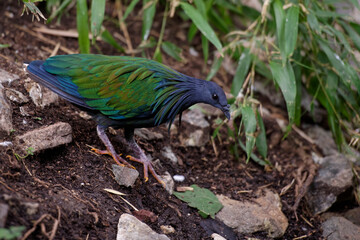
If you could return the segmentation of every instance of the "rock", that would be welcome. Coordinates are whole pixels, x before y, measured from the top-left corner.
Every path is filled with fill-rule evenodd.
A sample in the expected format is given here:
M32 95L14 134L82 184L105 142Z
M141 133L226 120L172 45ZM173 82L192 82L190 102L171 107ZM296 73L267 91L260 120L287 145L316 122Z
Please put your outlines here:
M47 88L46 87L42 87L37 83L29 79L27 79L24 86L25 88L28 92L30 97L36 106L42 107L42 108L49 105L53 103L57 103L59 101L59 97L58 95Z
M5 88L5 94L7 98L11 101L22 104L25 103L27 103L29 100L25 95L18 91L14 89L10 88Z
M205 119L205 115L201 111L200 109L194 109L183 113L182 121L189 124L185 126L182 126L179 130L180 135L179 138L182 146L186 146L201 147L205 145L209 141L210 137L210 126L209 122Z
M25 202L20 205L23 205L25 207L27 215L33 215L37 213L38 212L39 204L40 203L27 202Z
M331 207L333 203L337 200L337 196L352 186L352 182L353 174L351 166L349 162L344 155L338 154L323 158L320 164L318 172L309 188L307 195L308 202L315 215L324 212Z
M210 125L209 123L205 118L204 112L203 114L200 109L194 109L184 113L182 117L182 121L189 123L191 125L202 128L203 129L209 127L210 127Z
M4 228L5 224L6 224L7 216L8 215L9 207L7 204L0 203L0 228Z
M314 140L316 145L321 149L323 154L326 156L335 154L339 153L330 131L326 131L326 130L316 125L308 125L304 124L303 127L307 135Z
M265 190L265 195L252 200L253 201L244 201L242 202L234 200L222 195L217 196L224 207L216 214L216 218L220 220L229 227L233 228L236 232L246 234L262 231L267 232L268 237L277 238L283 236L288 226L288 221L287 219L281 210L281 203L279 195L268 190Z
M223 116L223 112L218 108L216 108L208 104L201 103L197 103L199 104L196 104L196 106L199 106L202 111L204 111L207 116L217 116L221 117Z
M2 141L4 142L0 142L0 148L6 148L14 146L13 145L13 143L9 141Z
M112 167L112 171L115 177L116 182L120 185L123 186L129 187L133 187L134 184L139 175L139 173L136 169L128 168L130 167L120 166L116 164L113 164Z
M165 188L167 192L171 195L173 194L174 188L174 181L171 176L169 172L165 172L165 174L163 175L161 175L161 177L165 184Z
M135 217L129 214L122 214L119 220L118 225L117 240L139 239L146 240L170 240L167 236L163 234L159 234L155 232L147 225L139 220Z
M10 73L0 68L0 84L2 84L3 82L3 84L7 83L7 85L10 85L12 81L19 79L19 76L15 74Z
M44 127L39 128L28 132L15 138L15 145L21 150L26 153L30 147L33 153L38 152L45 149L54 148L54 147L69 143L72 141L72 129L69 123L59 122L52 125Z
M332 217L326 221L322 223L323 235L324 238L328 240L337 240L341 239L354 240L358 240L360 236L360 227L354 224L348 220L342 217Z
M344 215L345 218L355 224L359 226L360 226L360 207L358 207L347 211Z
M135 134L143 139L148 140L159 140L164 138L164 137L161 133L153 132L146 128L136 128L134 132Z
M161 151L162 156L170 160L173 164L177 164L178 163L178 159L175 154L172 150L170 146L165 146Z
M4 89L1 83L0 84L0 132L4 132L7 134L9 134L13 128L12 119L12 110L11 106L5 97L4 93Z
M160 227L161 231L165 234L170 234L175 232L175 230L172 226L168 225L161 225Z

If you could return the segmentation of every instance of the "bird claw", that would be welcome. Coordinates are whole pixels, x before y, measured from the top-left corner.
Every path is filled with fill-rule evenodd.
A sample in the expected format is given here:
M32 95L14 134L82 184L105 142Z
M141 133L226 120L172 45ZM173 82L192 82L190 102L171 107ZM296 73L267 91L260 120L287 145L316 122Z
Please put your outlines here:
M117 165L124 167L128 167L133 169L137 169L136 168L127 162L121 157L123 155L121 154L117 154L117 156L113 156L108 150L100 150L96 148L92 147L91 150L92 151L97 154L104 155L108 155L112 156ZM119 159L122 162L121 164L119 161Z
M150 172L157 181L165 188L166 188L166 184L165 183L161 178L155 171L150 160L147 158L144 159L140 157L141 158L136 158L132 156L128 155L127 154L126 158L132 161L135 161L143 164L144 168L144 178L146 183L149 180L148 175L148 171L150 171Z

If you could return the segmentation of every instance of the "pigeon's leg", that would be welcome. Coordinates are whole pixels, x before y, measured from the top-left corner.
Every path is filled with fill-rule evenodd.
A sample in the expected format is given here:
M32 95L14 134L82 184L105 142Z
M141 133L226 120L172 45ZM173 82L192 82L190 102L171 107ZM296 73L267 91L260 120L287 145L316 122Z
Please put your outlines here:
M135 168L125 160L117 154L112 144L107 136L105 132L106 127L99 125L97 127L97 133L99 137L102 141L106 147L107 150L99 150L95 148L92 148L91 150L99 154L107 154L111 156L118 165L122 166L126 165L125 166L136 169Z
M163 182L161 178L155 171L153 167L150 159L146 156L144 152L139 146L136 142L134 138L134 129L125 129L125 137L127 141L129 146L135 154L137 156L136 158L129 155L125 156L130 160L135 161L143 164L144 168L144 174L145 182L148 181L148 171L150 171L150 172L157 181L165 187L165 183Z

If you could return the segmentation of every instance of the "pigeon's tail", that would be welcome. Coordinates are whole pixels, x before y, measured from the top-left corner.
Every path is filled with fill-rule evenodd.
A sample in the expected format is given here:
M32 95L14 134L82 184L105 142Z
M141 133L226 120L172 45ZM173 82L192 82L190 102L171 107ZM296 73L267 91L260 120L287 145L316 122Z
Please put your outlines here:
M28 63L27 70L30 76L30 78L44 86L48 88L66 100L70 101L72 103L77 105L89 109L93 109L87 104L86 104L85 100L77 91L77 86L71 82L69 78L52 74L48 72L44 69L43 65L45 61L38 60Z

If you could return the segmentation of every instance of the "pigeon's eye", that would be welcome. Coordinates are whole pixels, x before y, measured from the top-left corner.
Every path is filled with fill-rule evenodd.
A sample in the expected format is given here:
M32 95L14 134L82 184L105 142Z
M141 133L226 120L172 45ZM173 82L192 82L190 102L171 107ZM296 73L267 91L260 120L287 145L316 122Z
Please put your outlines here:
M212 97L214 100L218 100L218 96L215 92L212 96Z

